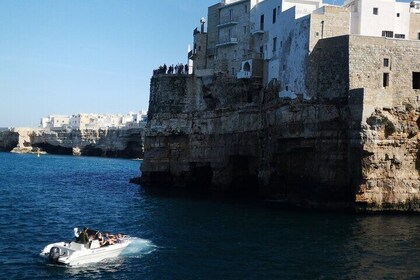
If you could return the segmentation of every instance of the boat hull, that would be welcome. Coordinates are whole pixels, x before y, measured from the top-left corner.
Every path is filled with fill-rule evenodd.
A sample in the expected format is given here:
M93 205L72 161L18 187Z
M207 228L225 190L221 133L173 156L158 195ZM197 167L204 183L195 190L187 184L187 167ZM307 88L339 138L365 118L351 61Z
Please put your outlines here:
M40 255L45 258L52 263L69 266L79 266L103 261L106 259L118 257L125 248L130 244L130 240L123 240L125 241L116 244L103 247L94 248L94 249L87 248L86 249L84 245L72 242L73 243L67 243L63 242L51 244L47 246L42 250ZM55 257L52 250L54 250L58 253Z

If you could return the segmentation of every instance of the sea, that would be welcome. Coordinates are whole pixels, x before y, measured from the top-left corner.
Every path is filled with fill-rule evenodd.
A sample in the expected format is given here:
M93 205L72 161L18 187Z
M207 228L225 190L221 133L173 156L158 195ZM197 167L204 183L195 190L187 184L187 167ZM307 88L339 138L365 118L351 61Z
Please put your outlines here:
M420 215L360 215L348 213L333 213L280 209L269 207L262 202L172 191L168 189L148 189L129 183L130 178L139 176L141 161L85 157L81 157L0 153L0 279L259 279L420 279ZM85 226L99 230L130 235L134 240L121 256L96 264L73 268L51 265L39 257L40 250L49 243L73 240L73 228Z

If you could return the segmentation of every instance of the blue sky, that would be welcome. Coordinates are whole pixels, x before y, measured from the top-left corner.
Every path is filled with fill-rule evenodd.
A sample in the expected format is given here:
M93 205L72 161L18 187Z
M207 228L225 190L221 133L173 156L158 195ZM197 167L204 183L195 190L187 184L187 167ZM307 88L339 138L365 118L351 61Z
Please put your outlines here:
M186 62L187 47L192 41L192 30L199 25L199 17L207 15L207 7L218 2L218 0L164 0L154 1L132 0L0 0L0 127L38 126L40 117L52 114L95 113L122 113L147 109L148 103L150 79L153 68L164 63ZM336 5L343 1L335 0Z

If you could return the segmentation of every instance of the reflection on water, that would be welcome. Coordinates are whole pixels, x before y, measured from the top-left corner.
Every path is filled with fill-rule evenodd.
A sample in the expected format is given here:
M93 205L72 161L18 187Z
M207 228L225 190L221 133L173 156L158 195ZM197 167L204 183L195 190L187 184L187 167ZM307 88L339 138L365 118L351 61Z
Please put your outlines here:
M418 235L420 229L419 216L364 216L355 218L355 222L352 228L351 235L347 241L346 250L347 259L352 260L351 265L348 271L351 272L350 278L357 279L420 279L420 266L419 262L420 250L420 242Z

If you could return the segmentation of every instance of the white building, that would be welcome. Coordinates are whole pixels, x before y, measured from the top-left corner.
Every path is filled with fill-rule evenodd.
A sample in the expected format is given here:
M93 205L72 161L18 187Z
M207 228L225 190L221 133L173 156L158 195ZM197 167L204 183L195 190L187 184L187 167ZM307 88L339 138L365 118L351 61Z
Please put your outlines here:
M77 129L81 130L90 129L101 129L116 128L139 127L144 126L147 119L147 111L141 111L137 113L130 112L124 115L122 114L78 114L70 116L65 116L53 115L41 118L41 123L40 127L44 129Z
M407 39L410 31L410 7L409 3L403 2L397 2L394 0L347 0L344 4L345 7L349 7L351 12L351 34L354 34L370 36L380 36L401 39Z
M235 76L239 79L248 78L262 78L264 85L276 80L280 87L280 92L289 95L305 95L306 91L305 78L306 60L319 39L350 34L394 38L392 39L420 40L420 0L410 3L393 0L346 0L343 6L336 6L324 5L321 0L224 0L217 4L209 7L208 26L207 33L199 32L194 36L194 44L201 47L194 50L194 69L202 73L223 73Z

